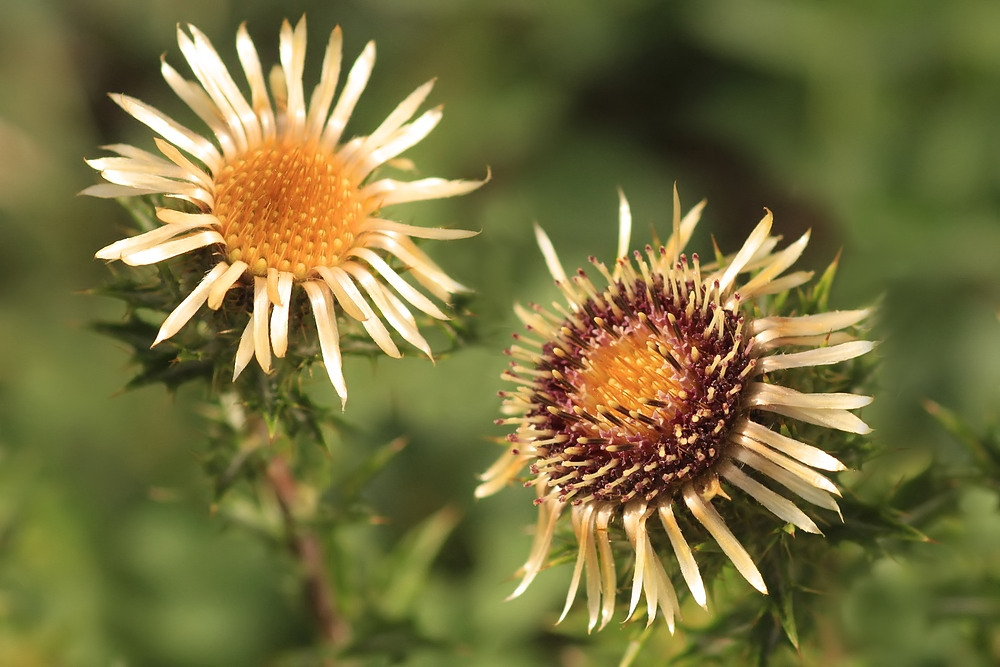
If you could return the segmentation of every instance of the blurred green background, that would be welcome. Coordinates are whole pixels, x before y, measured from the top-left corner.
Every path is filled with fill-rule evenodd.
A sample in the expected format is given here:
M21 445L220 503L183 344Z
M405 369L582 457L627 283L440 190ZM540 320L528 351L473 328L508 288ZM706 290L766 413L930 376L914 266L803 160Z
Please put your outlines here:
M148 131L106 99L106 91L130 93L199 128L158 75L160 54L185 73L174 24L191 22L208 34L226 62L235 65L235 30L245 20L266 64L275 61L280 19L309 16L308 90L315 81L326 36L340 23L349 62L370 38L379 44L376 70L349 129L367 133L406 94L431 76L439 78L429 104L445 103L444 122L410 154L423 175L473 179L492 169L492 182L471 196L395 210L402 220L482 229L477 238L425 246L454 276L479 292L472 304L483 343L432 365L410 353L402 362L349 362L346 448L373 448L404 434L410 443L371 485L366 499L383 520L343 540L342 553L358 579L381 576L382 559L409 531L446 507L459 521L418 587L408 620L428 641L414 649L387 633L381 648L406 665L615 665L631 635L612 627L589 642L553 625L572 568L545 572L522 599L503 603L530 543L531 491L514 489L481 502L471 500L477 476L498 452L487 440L504 432L494 425L514 300L547 302L555 294L530 230L534 220L545 226L568 267L615 251L618 186L630 197L639 242L669 225L672 182L687 205L709 199L698 244L714 234L722 248L734 249L768 206L787 239L811 227L814 239L801 265L820 270L843 249L833 306L850 309L881 300L882 365L876 404L865 413L884 456L843 480L874 497L929 470L949 476L950 496L921 527L934 541L864 558L844 549L842 570L819 585L816 636L784 662L823 665L992 665L1000 661L1000 518L996 480L968 473L970 456L921 406L928 398L951 408L974 434L996 425L1000 378L1000 3L985 1L881 1L705 0L701 2L464 0L302 2L155 0L7 0L0 34L0 665L255 665L292 654L310 640L291 562L244 531L227 529L209 514L210 486L196 456L205 445L204 425L194 410L198 388L172 396L159 387L119 393L130 377L126 350L86 329L89 320L118 318L122 305L83 293L107 278L93 251L120 236L128 220L116 204L74 195L97 179L83 161L114 141L153 147ZM661 627L637 664L659 664L672 642ZM335 405L333 391L316 381L318 400Z

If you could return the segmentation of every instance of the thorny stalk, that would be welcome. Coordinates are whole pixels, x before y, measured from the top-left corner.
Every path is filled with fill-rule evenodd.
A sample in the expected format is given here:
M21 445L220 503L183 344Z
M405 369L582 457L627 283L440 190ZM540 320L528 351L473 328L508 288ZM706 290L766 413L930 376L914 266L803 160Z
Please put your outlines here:
M295 556L299 559L304 579L304 588L310 611L325 642L331 646L340 646L349 634L349 629L338 613L334 601L335 597L330 578L327 571L321 542L314 532L297 521L294 510L297 500L297 484L284 457L276 453L267 466L267 478L279 504L289 545Z

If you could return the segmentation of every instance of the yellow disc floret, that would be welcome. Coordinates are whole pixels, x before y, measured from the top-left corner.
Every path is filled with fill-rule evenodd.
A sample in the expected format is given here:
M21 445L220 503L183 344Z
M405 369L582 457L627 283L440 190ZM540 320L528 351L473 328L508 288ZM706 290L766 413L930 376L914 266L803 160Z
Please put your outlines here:
M654 437L654 431L663 424L668 423L684 409L691 385L697 382L690 370L675 362L677 354L672 348L671 341L665 341L646 326L642 324L630 333L617 338L612 338L583 352L583 367L573 378L576 389L574 403L581 406L586 413L597 415L611 410L625 416L634 415L629 421L638 434L647 437ZM650 423L649 418L657 419L657 425Z
M344 175L344 169L335 156L301 145L283 145L271 143L227 163L215 178L215 214L221 222L221 234L226 241L229 262L244 261L255 275L266 275L269 268L292 273L298 281L305 280L315 266L336 266L353 245L367 214L368 202L351 179Z

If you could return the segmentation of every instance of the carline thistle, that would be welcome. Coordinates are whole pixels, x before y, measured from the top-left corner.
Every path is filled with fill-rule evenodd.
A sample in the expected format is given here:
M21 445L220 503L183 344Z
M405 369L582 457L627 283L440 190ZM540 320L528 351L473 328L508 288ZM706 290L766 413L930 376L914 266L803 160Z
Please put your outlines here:
M228 303L249 304L248 319L235 353L234 382L255 357L265 374L297 344L293 336L299 304L309 303L327 375L344 404L347 397L340 340L342 325L358 323L377 347L389 357L402 357L394 335L431 358L430 346L418 328L418 315L446 321L450 317L423 290L444 302L468 289L448 276L412 239L454 240L474 236L476 232L413 225L389 219L382 210L392 205L464 195L483 185L482 180L447 180L436 176L407 181L383 176L382 168L409 164L399 155L424 139L443 117L440 106L415 115L433 88L433 79L413 90L370 134L351 137L345 131L375 65L375 43L369 42L349 70L337 96L342 66L342 32L338 26L328 36L319 82L308 97L305 89L306 25L304 16L295 26L283 21L279 35L279 62L267 76L245 25L237 31L236 46L250 98L230 73L208 38L193 26L178 29L178 43L195 78L189 80L163 60L160 68L167 83L212 132L198 134L150 105L126 95L112 95L112 100L158 135L154 140L159 155L124 143L104 147L116 155L87 161L107 181L82 191L97 198L158 196L157 228L106 245L95 256L141 267L209 249L209 261L199 282L164 320L152 345L174 337L206 305L217 312Z
M516 427L507 450L483 476L476 496L488 496L529 470L540 513L534 543L513 596L522 594L545 564L560 515L568 509L579 550L561 620L566 616L583 582L588 600L589 628L604 627L612 618L618 584L610 527L619 516L635 557L627 619L633 616L644 594L649 624L660 610L672 632L679 607L676 591L650 539L648 522L655 514L668 537L682 577L698 605L707 606L706 589L693 553L675 514L685 509L705 528L740 573L758 591L768 590L753 560L712 504L738 488L783 521L810 533L821 533L814 521L783 493L839 514L837 485L816 470L841 471L845 466L830 454L768 426L784 417L856 434L871 432L866 423L850 411L871 403L871 397L849 393L805 393L768 381L768 372L832 364L864 355L875 343L856 339L848 330L869 315L868 309L793 316L753 315L763 296L787 291L811 280L811 271L786 272L806 248L810 234L778 251L779 237L771 236L772 216L769 210L737 252L709 264L683 252L699 220L704 201L682 218L675 190L673 234L665 244L628 255L632 214L621 196L618 253L612 268L593 257L589 260L607 285L600 290L582 270L568 277L545 232L536 227L537 242L567 305L515 309L527 330L507 352L514 360L502 377L518 387L503 392L502 423Z

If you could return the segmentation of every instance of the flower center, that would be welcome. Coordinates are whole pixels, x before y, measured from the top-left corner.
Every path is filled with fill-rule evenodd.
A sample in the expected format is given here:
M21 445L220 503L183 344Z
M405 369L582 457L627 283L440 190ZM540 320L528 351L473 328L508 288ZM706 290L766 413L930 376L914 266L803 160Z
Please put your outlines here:
M655 437L655 429L671 420L686 407L686 399L697 379L691 376L691 366L682 366L677 362L678 352L673 347L682 341L664 340L644 324L621 337L613 337L603 330L599 331L593 347L582 351L583 370L573 374L573 403L582 407L585 412L597 415L609 408L626 416L635 411L655 421L655 425L639 418L632 420L636 436ZM665 404L654 408L647 402L649 398Z
M248 153L226 164L215 179L215 215L221 222L221 233L226 242L229 262L244 261L255 275L266 275L269 268L292 273L298 281L305 280L315 266L336 266L352 246L368 213L370 204L361 194L356 184L343 174L342 166L335 156L308 147L270 144Z
M543 380L534 396L535 414L544 422L537 428L547 435L536 443L538 456L532 472L545 475L557 496L586 502L590 498L626 502L637 496L651 500L659 494L673 496L681 486L709 469L719 459L733 425L740 418L744 381L753 363L742 341L740 314L722 308L717 290L688 282L685 289L667 294L658 279L651 287L640 281L625 300L623 290L617 288L618 308L611 308L612 292L584 304L579 311L588 314L588 320L566 320L560 338L544 348L541 369L550 369L552 380Z

